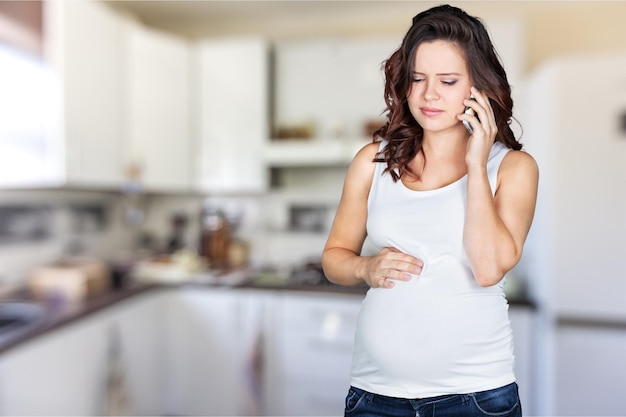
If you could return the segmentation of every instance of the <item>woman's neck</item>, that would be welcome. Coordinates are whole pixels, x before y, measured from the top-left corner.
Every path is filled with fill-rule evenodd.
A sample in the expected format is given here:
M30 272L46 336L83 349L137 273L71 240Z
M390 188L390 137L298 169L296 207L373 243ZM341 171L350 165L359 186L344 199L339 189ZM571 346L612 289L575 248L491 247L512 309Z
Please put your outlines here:
M428 159L441 160L456 160L461 159L464 161L468 139L468 135L464 129L462 134L456 128L454 131L436 132L424 132L422 144L422 151Z

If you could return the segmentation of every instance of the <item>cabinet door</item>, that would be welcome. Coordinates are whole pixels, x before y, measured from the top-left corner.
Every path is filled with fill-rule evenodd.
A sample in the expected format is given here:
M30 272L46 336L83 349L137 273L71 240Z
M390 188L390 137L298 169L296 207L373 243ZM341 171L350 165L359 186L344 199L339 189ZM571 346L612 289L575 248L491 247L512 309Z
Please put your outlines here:
M189 190L192 171L190 161L191 156L190 117L190 47L187 41L172 35L161 33L133 23L127 26L126 37L126 49L128 100L128 109L126 121L128 128L128 146L126 158L127 167L132 165L140 168L140 181L148 190L171 191Z
M538 341L535 322L535 310L529 307L515 306L509 307L509 318L513 335L515 362L515 372L517 383L519 387L519 394L525 414L532 415L536 415L536 396L533 390L535 388L533 368L536 358L533 357L533 350Z
M119 389L126 397L126 415L161 415L165 405L164 392L167 373L165 343L166 291L161 292L150 292L143 295L134 297L101 313L98 320L103 332L107 332L109 349L118 348L117 357L109 357L109 367L115 364L111 362L116 359L122 370L123 384Z
M62 147L58 143L58 121L60 117L60 105L58 101L58 81L54 73L44 64L16 50L0 45L0 113L2 118L0 122L0 187L33 186L40 186L60 181L62 157L58 153Z
M97 321L90 319L52 332L4 354L0 359L0 413L5 415L103 415L106 396L107 335Z
M147 293L101 311L90 317L36 339L0 357L0 413L4 415L104 415L112 404L114 388L122 401L117 403L120 410L129 415L161 415L164 404L163 395L165 372L165 355L162 342L164 327L162 294ZM107 378L116 367L119 371L120 381L113 387L107 385Z
M277 298L277 292L264 289L239 289L240 306L239 323L239 346L240 363L242 367L243 382L239 400L241 406L239 415L278 415L276 410L282 409L274 401L285 393L282 387L278 387L279 375L279 369L272 362L277 357L271 352L275 352L274 323L273 319Z
M60 130L65 158L65 182L76 185L105 186L119 185L122 175L121 158L122 154L121 107L122 99L121 70L122 25L119 16L103 2L91 1L52 1L44 3L46 55L58 73L61 81L63 120Z
M333 128L332 124L341 122L334 113L336 109L335 103L343 99L342 90L336 90L336 61L338 53L338 44L336 40L329 39L302 41L285 41L277 43L274 52L275 79L274 84L275 107L274 122L277 127L299 125L312 123L316 130L315 136L326 136L326 132Z
M168 415L239 415L240 399L240 391L242 387L242 372L238 355L239 337L238 301L237 292L233 290L213 288L183 288L168 294L166 309L168 313L166 325L168 329L166 347L169 354L166 392L168 396L165 411Z
M555 373L555 415L588 415L623 416L626 410L626 400L623 394L626 383L626 363L624 356L626 349L626 336L623 325L619 326L586 326L575 324L560 326L556 329Z
M199 168L199 186L203 191L222 192L263 192L268 186L268 173L262 158L263 148L268 136L268 48L265 41L258 39L226 39L220 40L203 41L197 44L199 99Z
M309 294L286 293L281 296L277 295L274 309L272 343L272 350L268 352L267 367L272 370L268 374L267 384L271 385L270 396L267 401L269 415L340 415L344 407L344 400L348 390L354 336L357 318L363 295Z
M275 85L276 107L275 121L278 126L284 125L288 126L312 123L315 127L315 135L319 139L332 139L360 138L368 136L364 131L364 123L371 119L379 119L384 108L384 80L381 64L399 45L400 39L393 37L374 37L359 39L327 39L284 41L277 44L275 54L275 66L276 72Z

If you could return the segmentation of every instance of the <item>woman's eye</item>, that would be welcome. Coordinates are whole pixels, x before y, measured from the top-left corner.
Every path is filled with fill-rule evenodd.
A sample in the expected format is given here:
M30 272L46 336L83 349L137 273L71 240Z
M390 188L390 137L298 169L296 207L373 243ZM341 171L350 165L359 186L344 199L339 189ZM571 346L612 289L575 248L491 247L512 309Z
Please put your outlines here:
M413 78L413 80L412 81L416 83L419 82L423 81L423 78Z
M443 84L451 86L455 84L456 84L457 81L455 80L446 80L441 82L443 83Z

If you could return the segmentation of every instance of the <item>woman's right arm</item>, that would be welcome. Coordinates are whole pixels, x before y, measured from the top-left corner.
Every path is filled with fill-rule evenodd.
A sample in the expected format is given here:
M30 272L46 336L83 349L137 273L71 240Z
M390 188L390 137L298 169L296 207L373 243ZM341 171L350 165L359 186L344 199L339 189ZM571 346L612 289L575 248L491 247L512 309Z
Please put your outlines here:
M372 143L363 147L354 158L347 172L340 201L330 233L322 255L322 264L326 276L331 282L341 285L356 285L364 282L373 287L383 287L390 288L394 285L392 279L407 280L411 278L410 274L420 274L423 264L419 259L403 253L393 248L384 248L375 256L359 256L366 236L367 203L375 168L374 158L379 148L379 143Z

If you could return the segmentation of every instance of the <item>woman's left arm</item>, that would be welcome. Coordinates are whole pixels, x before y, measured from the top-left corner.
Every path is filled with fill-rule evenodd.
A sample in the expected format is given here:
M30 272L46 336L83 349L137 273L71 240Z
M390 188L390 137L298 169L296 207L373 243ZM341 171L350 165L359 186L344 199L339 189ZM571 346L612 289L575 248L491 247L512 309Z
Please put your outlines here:
M517 264L522 254L522 250L534 216L538 184L538 169L533 157L522 151L510 151L505 157L499 169L495 197L493 197L486 170L468 175L468 189L464 238L465 249L476 280L482 286L490 286L498 283L507 272Z
M507 272L515 266L521 258L523 246L531 226L536 204L539 172L535 160L524 151L508 151L499 168L495 194L492 192L487 173L487 159L497 131L495 120L488 99L477 90L472 89L477 101L467 104L473 107L481 119L472 119L474 131L468 142L466 160L468 170L467 201L464 235L464 246L475 278L480 286L489 286L497 284Z

